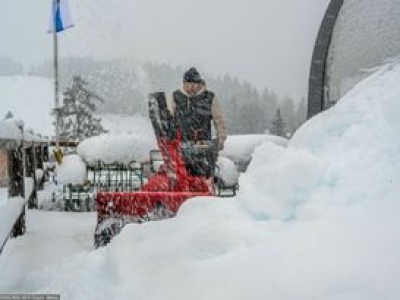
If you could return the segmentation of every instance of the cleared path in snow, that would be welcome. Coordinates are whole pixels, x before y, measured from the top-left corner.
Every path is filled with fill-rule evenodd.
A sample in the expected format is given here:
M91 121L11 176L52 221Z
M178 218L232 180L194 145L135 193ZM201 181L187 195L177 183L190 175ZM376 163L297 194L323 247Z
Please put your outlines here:
M93 233L96 221L96 215L93 213L70 213L34 210L27 210L27 231L25 235L16 239L11 239L7 244L0 258L0 292L7 292L8 287L13 286L17 291L19 284L25 275L37 270L39 270L59 262L63 259L82 252L91 251L93 248ZM6 270L9 272L5 273L1 270Z

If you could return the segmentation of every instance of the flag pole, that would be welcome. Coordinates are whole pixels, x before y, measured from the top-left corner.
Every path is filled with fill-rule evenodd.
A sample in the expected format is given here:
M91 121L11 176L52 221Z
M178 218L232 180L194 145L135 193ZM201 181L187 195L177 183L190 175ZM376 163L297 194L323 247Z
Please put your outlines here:
M71 19L69 12L68 4L68 0L52 0L52 5L51 16L52 20L50 24L51 27L49 31L53 33L54 53L54 101L55 109L54 107L55 117L55 139L56 149L55 153L57 153L59 163L61 163L62 153L60 147L60 141L61 111L59 89L59 80L58 47L58 40L57 33L65 30L74 26Z
M54 45L54 82L55 104L55 138L56 150L60 150L60 132L59 134L60 127L60 113L59 92L59 82L58 61L58 40L57 36L56 25L54 21L54 31L53 35Z

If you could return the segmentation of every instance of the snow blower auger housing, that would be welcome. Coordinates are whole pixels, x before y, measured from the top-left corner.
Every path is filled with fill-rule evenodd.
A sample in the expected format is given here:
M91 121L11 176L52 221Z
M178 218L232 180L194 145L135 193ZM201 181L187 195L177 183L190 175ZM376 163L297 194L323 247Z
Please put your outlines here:
M96 248L107 244L116 235L121 231L122 227L129 223L141 223L146 221L157 220L173 217L183 202L190 198L198 196L214 196L214 190L207 182L204 177L189 175L186 165L188 149L187 143L183 146L179 132L167 107L166 97L164 93L149 94L149 114L163 161L163 165L158 170L139 191L131 192L99 192L96 197L97 224L94 237L94 244ZM197 148L193 148L196 154L209 151L208 155L214 155L215 149L212 145L204 146Z

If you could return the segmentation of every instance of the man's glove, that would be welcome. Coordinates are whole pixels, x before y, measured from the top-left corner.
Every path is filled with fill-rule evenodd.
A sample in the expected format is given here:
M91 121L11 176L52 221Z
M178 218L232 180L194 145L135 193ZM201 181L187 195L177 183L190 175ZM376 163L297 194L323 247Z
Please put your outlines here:
M218 142L218 151L222 151L224 148L224 142L226 141L219 139Z
M177 176L175 172L168 172L167 174L171 187L175 187L177 184Z

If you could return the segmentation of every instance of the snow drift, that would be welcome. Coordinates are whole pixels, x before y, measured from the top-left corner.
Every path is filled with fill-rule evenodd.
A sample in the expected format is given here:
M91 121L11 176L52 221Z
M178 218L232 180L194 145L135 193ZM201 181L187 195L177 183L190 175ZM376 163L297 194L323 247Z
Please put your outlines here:
M400 121L398 114L400 110L400 65L388 65L358 85L333 108L307 122L296 134L285 149L267 141L257 148L247 172L241 178L241 189L238 197L231 199L199 198L188 201L180 210L176 218L166 221L126 226L123 231L108 247L89 253L83 253L44 270L26 275L18 284L0 283L0 292L61 293L65 299L228 299L277 299L282 300L297 299L355 300L400 299L400 255L400 202L400 140L398 136ZM1 270L0 279L6 276L8 270Z

